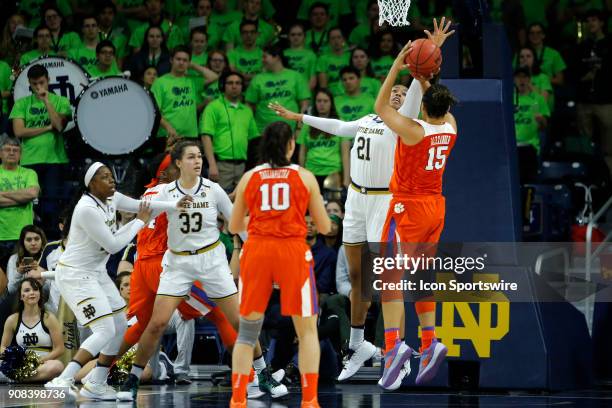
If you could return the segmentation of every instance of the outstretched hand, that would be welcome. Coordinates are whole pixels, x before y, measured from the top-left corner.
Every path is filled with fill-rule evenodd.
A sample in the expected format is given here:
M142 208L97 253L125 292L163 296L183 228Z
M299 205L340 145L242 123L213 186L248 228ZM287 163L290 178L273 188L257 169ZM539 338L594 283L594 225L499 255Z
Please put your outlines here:
M432 41L439 47L441 47L448 37L455 33L455 29L450 31L449 30L451 26L452 22L451 20L446 21L446 17L442 17L439 26L436 17L433 21L434 25L433 35L429 30L424 30L424 31L428 38Z
M272 102L268 104L268 107L276 112L276 114L285 119L289 120L293 120L297 121L301 120L301 115L297 113L293 112L276 102Z
M405 60L408 53L409 53L410 49L412 46L412 41L408 41L408 42L402 49L397 56L393 64L393 66L399 69L400 70L404 69L409 68L409 64L406 64Z

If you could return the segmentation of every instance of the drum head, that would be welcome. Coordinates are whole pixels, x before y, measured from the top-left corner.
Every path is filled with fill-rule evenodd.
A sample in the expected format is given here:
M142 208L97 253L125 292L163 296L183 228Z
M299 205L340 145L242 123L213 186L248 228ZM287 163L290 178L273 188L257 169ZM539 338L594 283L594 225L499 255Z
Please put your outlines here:
M15 100L28 96L32 93L29 84L27 73L30 67L36 64L39 64L45 67L49 73L49 91L65 97L69 99L73 109L73 118L74 116L74 109L78 96L89 83L89 78L85 71L77 64L69 59L56 56L41 57L22 67L20 72L16 79L13 91ZM67 125L64 131L74 128L74 121L70 121Z
M120 77L108 77L94 81L79 95L76 112L76 123L84 141L98 151L110 155L120 155L132 152L144 144L153 133L157 131L159 124L160 117L155 103L149 92L136 82Z

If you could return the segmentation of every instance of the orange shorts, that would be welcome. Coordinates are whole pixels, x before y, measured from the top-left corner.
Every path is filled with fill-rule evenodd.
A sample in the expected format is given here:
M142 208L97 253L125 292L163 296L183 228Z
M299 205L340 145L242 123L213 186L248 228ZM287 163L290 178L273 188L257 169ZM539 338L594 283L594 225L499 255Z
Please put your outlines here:
M151 317L162 270L161 264L163 256L136 260L130 279L130 299L128 309L128 317L136 316L140 326L146 327ZM178 309L183 319L187 320L206 315L210 310L216 306L207 296L201 283L197 280L192 286L189 296L189 298L179 304Z
M305 317L319 314L314 269L314 263L311 251L304 239L264 239L257 237L252 237L245 242L240 259L240 278L239 291L241 316L246 316L253 312L265 313L274 283L280 288L281 306L281 314L288 316L296 315Z
M435 256L438 243L444 226L445 210L445 198L441 195L420 196L393 197L390 204L381 239L382 256L393 257L399 254L418 257L423 256ZM384 282L399 282L404 276L405 270L385 270L381 277ZM402 300L403 296L400 290L385 290L382 294L382 301Z

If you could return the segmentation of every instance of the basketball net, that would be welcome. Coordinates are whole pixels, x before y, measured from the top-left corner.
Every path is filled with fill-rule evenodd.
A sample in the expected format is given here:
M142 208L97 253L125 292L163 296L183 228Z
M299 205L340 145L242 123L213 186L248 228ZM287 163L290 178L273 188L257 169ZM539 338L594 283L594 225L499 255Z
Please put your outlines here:
M391 26L406 26L410 25L408 18L408 11L412 0L378 0L379 8L379 25L383 25L386 20Z

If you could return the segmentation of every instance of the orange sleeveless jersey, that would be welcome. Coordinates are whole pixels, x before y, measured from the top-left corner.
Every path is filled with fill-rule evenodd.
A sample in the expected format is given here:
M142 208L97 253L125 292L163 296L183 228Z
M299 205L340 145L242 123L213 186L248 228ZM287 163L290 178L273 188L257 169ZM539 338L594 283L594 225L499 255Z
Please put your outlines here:
M296 238L305 239L307 229L305 221L305 214L307 210L310 198L310 194L299 174L299 166L295 165L279 168L273 168L268 165L257 166L245 189L244 195L250 218L247 230L250 237L279 238Z
M160 256L164 254L167 248L167 232L168 222L166 213L162 213L156 217L151 226L151 223L140 230L137 236L137 253L138 259L145 259L156 256ZM149 197L158 194L156 187L147 190L144 194L143 198Z
M450 124L446 124L438 126L428 124L420 120L415 120L425 128L425 135L422 141L415 145L411 146L405 144L399 140L396 146L395 155L394 171L390 184L390 190L395 196L410 195L438 195L442 193L442 180L446 162L455 143L457 134Z

